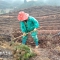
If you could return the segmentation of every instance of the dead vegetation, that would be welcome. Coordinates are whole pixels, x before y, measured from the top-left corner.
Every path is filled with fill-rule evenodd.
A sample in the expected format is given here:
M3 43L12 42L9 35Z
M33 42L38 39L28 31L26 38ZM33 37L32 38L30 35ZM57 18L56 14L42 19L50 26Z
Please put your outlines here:
M60 7L51 7L45 6L47 7L36 7L25 9L23 10L33 16L39 21L40 25L39 29L38 30L39 45L38 52L39 50L40 55L38 56L33 57L30 59L28 60L60 60ZM17 12L15 12L3 15L0 15L0 53L1 51L1 50L5 52L6 53L6 52L9 47L10 52L14 51L12 52L14 53L15 52L19 53L17 55L14 56L15 55L13 55L16 59L17 60L17 56L19 59L18 55L21 56L19 54L20 53L22 52L20 50L18 51L17 49L13 49L13 47L20 44L21 42L21 38L16 39L15 41L18 41L13 45L11 45L11 40L12 40L17 37L21 36L22 34L19 28L19 21L17 20L17 16L19 11ZM33 52L36 52L35 48L34 50L35 46L35 42L34 44L33 40L29 34L29 37L26 44L27 45L30 47L32 47L34 49ZM9 55L8 54L7 55L5 53L5 55L6 60L16 60L14 59L12 58L12 54ZM0 58L1 60L5 60L3 59L2 59L4 55ZM24 51L22 53L26 53ZM8 56L6 59L6 56L8 55Z

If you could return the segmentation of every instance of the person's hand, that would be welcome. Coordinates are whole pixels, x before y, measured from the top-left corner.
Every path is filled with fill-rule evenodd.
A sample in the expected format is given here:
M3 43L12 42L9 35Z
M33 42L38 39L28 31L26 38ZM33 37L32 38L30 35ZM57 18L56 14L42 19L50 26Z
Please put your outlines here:
M37 31L36 27L34 30L35 31Z
M23 33L23 36L26 36L26 33Z

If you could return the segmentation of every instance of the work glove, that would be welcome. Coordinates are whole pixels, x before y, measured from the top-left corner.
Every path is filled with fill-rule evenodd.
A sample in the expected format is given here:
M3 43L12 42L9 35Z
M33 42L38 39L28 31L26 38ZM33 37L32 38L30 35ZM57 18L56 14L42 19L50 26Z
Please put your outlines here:
M37 31L36 27L33 31Z
M23 33L23 36L26 36L26 33Z

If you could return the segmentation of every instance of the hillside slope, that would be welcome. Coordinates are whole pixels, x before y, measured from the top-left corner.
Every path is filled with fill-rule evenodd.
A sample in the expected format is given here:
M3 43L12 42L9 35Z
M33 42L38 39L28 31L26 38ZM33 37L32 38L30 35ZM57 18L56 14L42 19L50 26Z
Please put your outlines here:
M56 34L60 32L60 7L57 7L45 6L42 7L42 6L38 7L34 7L26 9L23 9L24 12L25 10L25 12L30 14L30 15L35 17L39 22L40 23L40 27L38 29L38 36L41 40L40 36L41 34L45 35L43 34ZM15 37L19 36L20 35L21 35L19 31L20 31L19 25L19 21L17 20L17 16L19 12L20 11L22 11L20 10L18 11L16 11L8 14L4 14L0 15L0 34L7 35L8 35L12 36L12 32L16 33L17 35ZM41 37L42 37L42 36L41 35Z
M41 6L39 7L34 7L26 9L23 9L23 11L26 11L24 12L31 14L29 15L33 16L39 21L40 25L39 29L38 30L53 30L52 33L55 29L56 32L56 30L60 30L60 7L56 7L46 6ZM17 16L19 12L20 11L22 11L20 10L18 11L17 11L7 14L3 15L5 14L0 15L0 33L4 33L9 34L12 28L13 31L14 30L19 29L19 21L17 20ZM5 32L9 31L8 32L8 33ZM50 31L48 31L48 32L49 32Z
M60 32L59 34L60 30L60 7L58 7L44 6L43 7L41 6L39 7L34 7L26 9L23 9L23 12L24 10L27 14L28 13L33 16L39 21L40 25L39 29L38 30L39 45L38 52L39 50L40 56L33 57L33 58L29 60L60 60ZM13 39L15 36L15 38L22 35L21 31L20 33L19 25L19 21L17 20L17 16L19 12L20 11L21 11L20 9L19 11L15 11L11 13L7 14L4 14L0 15L0 42L4 40L5 41L10 41L12 36ZM27 45L34 47L35 45L33 41L33 40L29 34L28 42L27 40ZM20 38L16 40L20 40L18 41L21 42L21 38ZM57 34L56 36L54 35Z

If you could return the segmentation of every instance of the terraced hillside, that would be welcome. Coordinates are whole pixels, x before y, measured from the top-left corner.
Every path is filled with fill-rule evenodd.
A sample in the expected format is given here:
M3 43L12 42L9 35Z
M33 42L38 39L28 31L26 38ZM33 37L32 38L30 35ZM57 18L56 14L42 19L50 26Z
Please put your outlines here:
M48 6L50 7L46 6L47 7L43 6L45 7L34 7L26 9L23 10L24 11L28 13L32 16L33 16L39 21L40 25L39 31L40 30L60 30L60 7L52 7ZM20 9L19 11L7 14L3 15L0 15L0 33L4 33L5 32L6 34L7 29L9 32L10 28L13 29L18 29L19 27L19 21L17 19L18 12L21 11Z
M19 28L19 21L17 20L17 15L18 15L19 11L22 11L23 10L23 11L25 11L26 13L29 13L31 16L34 16L39 22L40 23L40 27L38 28L38 36L39 38L41 40L41 39L44 40L46 36L45 34L53 34L53 35L58 34L60 32L60 7L51 7L51 6L47 6L45 7L44 5L43 7L32 7L33 8L23 9L18 11L14 11L15 12L9 13L9 14L0 15L0 35L3 36L3 39L6 39L7 38L7 40L11 38L9 36L13 36L12 34L13 31L14 35L16 37L20 36L21 34L20 34L21 32L20 32L20 28ZM31 38L28 39L32 40ZM6 35L8 35L6 36ZM40 35L42 35L40 36ZM6 37L4 38L4 37ZM45 36L44 35L45 35ZM9 38L8 37L9 37ZM44 38L43 37L44 37Z
M20 36L22 33L20 32L19 25L19 21L17 20L17 16L19 12L19 11L23 11L22 10L26 12L27 13L28 13L32 16L33 16L39 21L40 25L40 27L38 29L38 35L39 41L39 45L40 49L39 47L40 56L35 57L30 60L60 60L60 7L54 7L48 6L45 6L41 7L34 7L26 9L24 9L10 13L8 14L0 15L0 42L4 40L4 41L7 40L8 41L9 40L10 41L12 36L12 38ZM32 45L33 48L35 46L34 42L31 41L33 41L31 37L29 35L29 40L27 41L28 43L26 44L31 45ZM16 40L20 40L18 41L21 42L21 38L20 38ZM7 58L6 60L8 60Z

